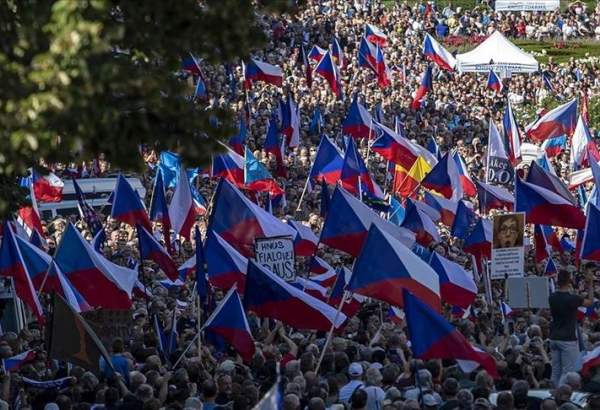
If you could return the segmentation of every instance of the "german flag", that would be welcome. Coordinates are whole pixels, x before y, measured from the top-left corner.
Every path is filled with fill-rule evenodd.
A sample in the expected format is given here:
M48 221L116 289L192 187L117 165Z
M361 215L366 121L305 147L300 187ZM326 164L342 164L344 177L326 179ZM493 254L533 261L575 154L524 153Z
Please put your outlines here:
M103 357L107 364L112 368L112 363L108 353L95 333L83 318L58 294L54 294L53 311L51 323L48 334L49 357L53 359L66 361L82 367L99 374L100 372L100 357Z

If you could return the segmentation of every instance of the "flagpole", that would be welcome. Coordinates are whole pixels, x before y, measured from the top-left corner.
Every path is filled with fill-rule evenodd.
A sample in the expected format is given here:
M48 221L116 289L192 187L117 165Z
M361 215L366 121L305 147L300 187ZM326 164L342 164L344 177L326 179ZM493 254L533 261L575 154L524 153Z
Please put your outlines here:
M373 125L373 119L371 118L368 136L367 141L367 148L366 163L367 171L369 166L370 150L371 152L370 148L371 144L370 145Z
M197 296L195 300L197 304L197 316L198 314L197 321L197 334L200 335L201 331L202 331L201 322L202 315L201 304L201 300L200 295L196 292ZM201 336L199 336L197 341L198 356L201 360L202 352L201 354L202 343Z
M296 213L300 211L303 200L304 197L307 190L308 185L310 178L310 172L309 175L306 180L303 190L300 197L298 205L296 209Z
M324 345L321 353L315 370L315 374L318 374L318 372L326 351L331 341L333 333L335 329L335 323L336 323L344 303L345 303L348 293L347 291L344 291L342 298L339 304L330 329Z

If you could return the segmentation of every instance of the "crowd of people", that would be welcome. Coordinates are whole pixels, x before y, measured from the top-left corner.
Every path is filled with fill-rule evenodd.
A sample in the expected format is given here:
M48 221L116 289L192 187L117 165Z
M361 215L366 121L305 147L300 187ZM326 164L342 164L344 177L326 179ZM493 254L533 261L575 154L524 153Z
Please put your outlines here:
M167 289L158 282L166 276L153 263L145 264L144 271L153 295L150 300L135 296L129 338L116 338L109 347L117 375L106 369L102 375L47 359L42 329L34 323L19 333L5 332L0 338L0 357L6 359L31 348L37 356L17 372L1 375L0 408L43 409L252 409L279 379L284 410L366 409L371 410L428 409L573 409L572 392L590 392L587 408L600 409L600 370L584 376L579 372L583 353L592 350L600 339L600 329L591 315L578 322L575 315L578 306L592 306L600 284L594 264L577 267L571 251L552 255L559 269L550 309L521 309L503 320L498 302L503 294L503 281L494 281L491 302L485 298L482 282L479 294L468 315L457 317L445 306L445 315L469 341L493 355L497 363L499 378L493 379L484 369L466 373L452 361L415 359L405 327L387 318L387 307L374 300L366 302L325 347L325 332L301 332L246 312L258 350L251 362L244 363L232 347L219 350L207 340L190 348L176 368L172 367L197 332L198 313L193 302L193 277L184 286ZM424 33L433 34L443 44L445 36L487 36L497 29L509 37L543 39L600 38L600 6L588 10L583 2L574 2L567 11L542 13L496 13L483 2L473 11L430 2L384 4L378 1L366 1L309 1L295 15L259 16L269 41L254 57L281 67L285 72L283 89L258 82L244 92L241 67L203 66L209 98L206 105L233 108L242 119L246 105L250 110L246 143L256 157L274 173L276 159L262 150L270 118L283 95L293 95L301 113L300 146L285 153L286 177L277 180L285 190L285 202L273 211L279 218L300 220L318 233L324 221L319 214L319 191L310 192L299 202L321 135L310 130L313 113L318 109L324 118L320 131L342 144L341 125L352 97L357 96L365 106L380 112L382 122L392 128L396 118L402 122L407 138L425 146L432 136L442 152L456 148L465 160L472 179L484 180L489 120L499 123L507 98L518 113L521 107L539 106L546 98L571 99L585 93L592 99L600 88L599 62L593 58L558 64L550 60L542 68L551 74L554 91L547 90L540 74L516 75L504 81L505 91L499 93L486 89L484 75L450 73L434 68L433 88L418 111L409 107L427 63L421 51ZM297 65L299 46L328 48L335 35L347 59L341 71L345 99L338 99L318 76L309 88L303 67ZM393 74L390 87L380 89L372 72L358 66L357 48L366 23L374 24L387 34L386 58ZM103 255L122 266L139 257L134 227L103 217L107 234ZM117 172L102 158L89 164L50 165L58 175L106 177ZM153 327L154 314L169 330L173 309L177 309L178 346L168 358L161 354ZM43 221L50 255L54 251L69 220L74 222L88 240L93 235L77 215ZM442 240L431 248L471 270L471 258L462 249L462 242L440 225ZM368 152L364 141L359 149L376 181L389 192L393 184L385 159ZM143 153L149 171L139 176L150 194L159 154L144 146ZM351 266L352 260L341 252L321 246L317 254L334 267ZM194 254L195 241L178 240L174 259L179 265ZM570 172L569 151L551 159L556 171L566 181ZM530 240L525 259L525 274L542 275L543 267L535 262ZM210 200L217 181L201 175L195 182L201 194ZM30 380L44 381L71 378L57 388L35 386ZM298 258L297 273L306 277L308 260ZM546 390L547 397L537 399L527 394L534 389ZM196 223L205 235L208 218L205 214ZM561 229L557 233L575 238L574 232ZM223 296L222 290L213 290L216 302ZM318 372L316 363L326 347Z

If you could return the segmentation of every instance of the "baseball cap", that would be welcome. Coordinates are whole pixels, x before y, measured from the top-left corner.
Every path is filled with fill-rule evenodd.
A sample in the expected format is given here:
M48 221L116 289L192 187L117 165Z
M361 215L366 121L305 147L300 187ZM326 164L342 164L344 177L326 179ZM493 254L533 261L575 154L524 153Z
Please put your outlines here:
M348 374L353 377L360 376L363 374L363 368L361 364L357 362L352 362L354 363L351 363L348 370Z

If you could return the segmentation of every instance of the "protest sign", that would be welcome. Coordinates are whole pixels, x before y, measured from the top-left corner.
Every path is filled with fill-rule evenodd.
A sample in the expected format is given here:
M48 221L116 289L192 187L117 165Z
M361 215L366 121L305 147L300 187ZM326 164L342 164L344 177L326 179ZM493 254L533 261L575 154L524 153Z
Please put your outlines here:
M493 220L493 243L492 250L491 279L503 279L507 277L518 276L523 276L524 272L524 237L525 213L505 213L507 214L496 215Z
M293 241L291 237L287 236L280 236L282 237L260 238L255 239L255 258L257 262L288 282L294 281L296 276L295 271L295 257Z

